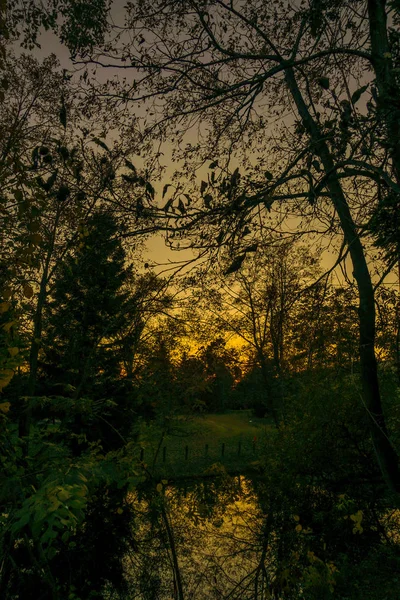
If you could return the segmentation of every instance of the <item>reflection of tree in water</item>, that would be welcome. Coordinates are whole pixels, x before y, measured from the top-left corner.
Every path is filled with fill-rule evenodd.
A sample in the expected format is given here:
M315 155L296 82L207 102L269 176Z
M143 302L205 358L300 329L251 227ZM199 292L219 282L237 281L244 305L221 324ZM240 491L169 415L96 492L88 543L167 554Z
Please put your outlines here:
M360 504L345 494L337 494L317 486L294 484L284 491L270 486L265 478L230 477L220 472L215 478L170 485L166 482L142 490L129 498L137 515L135 537L137 541L125 563L130 585L126 598L141 600L187 599L194 600L328 600L336 598L362 599L363 590L346 592L349 577L359 571L361 578L372 578L373 569L381 569L380 579L390 585L390 572L396 560L395 544L389 543L384 551L379 545L381 523L365 505L359 508ZM387 567L380 563L387 559ZM392 595L393 600L400 596Z
M223 476L215 479L163 488L162 493L146 499L138 494L132 499L138 515L138 527L136 531L139 546L127 557L126 566L132 585L131 598L147 600L170 598L173 591L175 598L180 598L173 554L176 550L184 598L220 598L232 592L231 598L254 597L242 595L248 585L249 574L254 572L260 548L258 535L262 528L263 514L251 482L242 478ZM173 533L173 551L168 529Z
M139 494L131 498L138 516L138 526L136 532L138 547L127 557L126 564L132 587L129 597L144 600L171 598L171 591L174 598L209 599L215 598L248 599L262 600L275 597L270 594L281 585L285 575L277 567L277 559L283 559L284 548L274 528L275 509L267 511L270 501L265 487L242 477L231 478L225 475L212 480L163 488L162 492L147 498ZM173 537L172 548L170 536L172 532Z

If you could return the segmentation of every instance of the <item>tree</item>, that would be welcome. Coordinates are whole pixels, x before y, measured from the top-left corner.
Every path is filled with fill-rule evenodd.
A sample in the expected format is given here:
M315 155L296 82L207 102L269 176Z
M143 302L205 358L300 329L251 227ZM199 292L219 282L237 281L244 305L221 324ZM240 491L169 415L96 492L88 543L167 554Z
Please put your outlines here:
M351 260L359 297L360 354L364 401L370 416L370 429L382 473L392 490L400 490L398 458L390 442L382 409L374 348L375 342L374 291L366 252L361 239L366 230L361 228L362 222L389 190L398 193L399 138L396 133L398 84L395 70L397 35L388 27L386 1L337 2L334 7L312 1L295 7L284 1L270 5L254 1L239 6L219 0L204 4L200 2L182 2L177 10L176 2L162 1L128 5L127 23L132 32L132 43L94 50L87 62L116 67L126 65L144 75L133 86L127 79L118 92L130 102L154 99L152 109L157 113L157 97L169 98L158 106L162 113L160 119L147 122L147 133L164 136L170 122L181 141L195 122L208 122L209 128L203 144L192 145L186 152L186 165L195 152L194 162L202 162L207 158L229 159L233 152L255 150L255 157L246 163L255 165L249 177L241 179L238 168L229 177L223 170L201 186L202 202L189 211L182 197L173 196L168 206L171 221L198 232L194 246L209 244L214 247L230 241L239 250L238 258L245 256L243 241L244 233L260 214L265 224L272 206L282 205L310 220L317 217L324 223L326 232L341 232ZM268 122L284 110L294 111L294 120L282 120L279 146L275 142L276 136L268 128ZM367 114L359 108L362 96L368 92ZM201 217L208 225L207 234L198 230ZM397 7L388 7L397 23ZM372 82L364 80L366 69ZM176 207L182 214L172 212Z
M122 585L122 558L130 536L131 516L129 509L122 509L134 458L133 448L127 444L136 416L132 382L122 376L121 340L123 332L129 333L131 315L139 308L131 289L132 270L126 263L126 255L120 238L123 228L114 214L98 208L80 228L80 246L72 250L57 267L55 285L44 323L44 343L40 357L38 389L35 396L29 398L32 416L28 445L10 434L8 442L15 451L13 460L7 459L6 485L0 500L2 507L11 514L1 539L5 568L0 581L0 586L6 597L35 597L40 573L44 572L43 597L56 598L73 592L72 586L79 590L80 597L101 596L104 585L111 580L117 588ZM18 536L23 540L22 549L13 543ZM94 577L100 564L101 575ZM15 487L14 493L9 487L12 483Z
M214 277L210 274L204 278L202 291L205 315L209 311L218 328L237 336L251 354L253 365L259 367L265 390L264 409L268 409L278 427L283 414L283 381L295 358L293 339L295 332L294 321L301 322L304 328L304 315L299 307L302 301L313 305L317 302L312 298L313 288L309 292L308 287L314 280L319 270L318 260L307 248L296 245L294 240L283 240L270 235L264 242L254 246L240 269L232 271L232 258L225 258L226 268L221 267L225 274L217 273ZM305 329L311 329L312 321L308 320ZM275 386L275 394L270 390Z
M47 60L41 65L36 61L25 56L18 60L11 56L6 58L1 66L6 85L3 95L4 104L0 119L1 140L0 145L1 214L2 234L2 259L8 263L8 295L15 303L20 297L30 298L34 295L31 283L39 263L39 245L42 239L40 232L40 218L43 207L43 190L41 197L34 178L40 174L33 172L32 164L39 162L39 146L36 151L36 161L32 161L32 153L35 143L44 143L49 136L49 115L53 106L58 103L59 95L58 89L63 90L62 80L54 71L56 63L54 56ZM48 172L51 155L46 148L47 156L41 156L43 163L42 175Z
M203 392L203 401L209 411L214 412L222 411L229 407L234 380L237 373L237 357L235 351L226 347L226 340L220 336L211 341L204 347L200 348L198 355L204 366L204 372L207 384L207 388Z
M66 257L57 270L57 276L47 319L44 349L47 376L46 380L58 385L73 386L75 400L86 395L92 397L103 397L107 395L104 390L97 390L99 383L102 388L109 377L115 387L121 376L122 360L119 347L121 335L128 330L130 320L136 309L135 302L131 295L128 285L133 270L126 265L126 255L119 237L123 231L123 227L111 213L97 211L81 226L80 243L77 250Z
M4 28L9 39L20 38L24 46L31 49L39 45L37 38L42 28L46 30L52 29L68 47L72 53L80 52L85 53L95 45L104 41L106 32L108 31L107 16L111 4L109 0L95 0L95 2L67 0L44 1L39 5L33 0L19 0L7 6L6 18L4 20Z
M146 352L143 357L143 364L139 370L138 393L140 401L143 406L142 411L147 418L157 415L160 419L163 425L167 423L166 428L168 428L168 423L173 414L176 409L176 389L173 372L173 365L171 357L172 352L171 341L165 334L165 331L156 331L152 343L147 345Z
M150 225L151 217L148 207L152 192L151 183L138 172L129 158L129 149L118 140L110 147L95 134L106 135L110 126L99 121L93 126L86 127L87 123L77 108L70 81L61 70L58 62L54 55L41 62L24 54L17 59L10 51L4 62L3 71L8 86L4 93L6 103L0 117L1 141L0 175L2 186L0 218L3 226L2 239L2 253L10 265L12 296L24 305L25 320L23 324L25 343L29 348L29 377L19 395L34 396L36 391L39 353L42 341L43 319L46 313L47 301L53 283L57 265L79 241L78 222L84 222L98 205L112 205L116 213L125 215L126 235L140 235ZM29 411L21 410L20 435L25 437L29 430ZM54 107L58 107L58 119L54 120Z
M357 337L357 295L354 287L344 285L335 287L329 278L324 278L320 285L311 287L309 294L302 294L299 298L297 311L292 322L291 342L295 348L294 360L299 370L326 369L349 372L354 367L358 368Z
M0 438L1 449L4 453L1 502L5 526L0 540L3 568L0 578L0 588L5 597L36 598L39 585L44 598L66 597L78 588L80 597L102 596L104 586L111 583L115 589L123 589L122 561L131 538L132 514L125 502L128 487L137 476L133 472L137 454L132 431L138 411L137 395L132 380L124 370L124 364L132 359L129 346L132 341L137 346L150 314L167 304L162 295L165 286L156 283L153 276L140 277L132 272L122 241L124 228L117 216L103 206L78 225L79 241L57 265L48 309L43 320L43 344L39 357L39 375L35 396L28 398L32 416L28 446L18 439L11 421L12 409L5 415L0 409L0 417L8 426ZM21 544L14 544L16 539L23 540ZM101 575L94 575L100 567Z

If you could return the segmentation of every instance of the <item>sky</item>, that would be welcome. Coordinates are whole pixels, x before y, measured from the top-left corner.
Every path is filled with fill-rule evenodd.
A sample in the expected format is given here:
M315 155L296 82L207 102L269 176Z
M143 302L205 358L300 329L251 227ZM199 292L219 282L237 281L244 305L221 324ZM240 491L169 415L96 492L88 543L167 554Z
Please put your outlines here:
M192 255L191 251L173 252L165 246L164 240L161 234L152 237L148 242L144 254L143 259L151 264L158 263L162 265L156 270L161 273L172 262L191 259ZM41 60L53 52L59 60L62 67L68 70L73 68L69 55L68 49L60 43L58 37L50 32L43 32L39 37L40 48L35 49L33 53ZM163 186L176 167L169 158L171 154L171 148L165 146L163 159L166 166L165 178L159 182L153 182L155 187L157 196L161 196L161 191ZM117 0L112 3L112 8L111 17L114 23L123 25L125 0ZM325 251L322 256L322 260L323 268L327 269L331 267L336 258L336 252ZM99 69L98 74L100 80L104 77L109 77L114 74L112 70L108 69L103 73ZM396 277L394 276L387 280L387 285L394 285L396 281ZM346 270L351 280L352 276L349 261L346 265ZM343 278L339 269L336 275L339 283Z
M178 252L170 250L166 245L162 234L156 234L151 237L146 244L143 254L143 261L152 264L158 264L159 266L155 268L156 272L168 274L174 262L178 261L189 260L193 257L193 253L189 251L182 251ZM55 54L60 62L61 68L71 71L74 69L68 49L62 44L57 36L51 31L43 31L38 37L38 42L40 47L36 48L31 52L35 57L41 61L51 54ZM164 154L166 158L166 171L165 178L161 181L152 183L156 190L156 194L160 195L164 184L168 179L169 175L174 171L175 167L168 159L171 153L169 148L165 148ZM123 7L124 1L118 1L113 3L113 20L122 22L124 12ZM21 48L17 44L13 47L17 55L30 52ZM101 70L98 73L100 80L104 77L115 74L109 70L103 74Z

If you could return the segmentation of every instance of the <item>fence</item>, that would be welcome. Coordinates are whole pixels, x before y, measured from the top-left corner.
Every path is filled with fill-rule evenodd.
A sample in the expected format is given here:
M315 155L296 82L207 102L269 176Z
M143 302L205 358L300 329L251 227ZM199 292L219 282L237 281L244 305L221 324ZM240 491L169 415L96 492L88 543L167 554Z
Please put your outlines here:
M192 473L200 473L216 462L224 465L228 470L244 468L252 462L257 460L259 452L259 445L255 439L227 443L223 442L216 444L191 444L186 443L178 444L165 444L157 450L153 447L141 448L138 457L140 461L150 466L157 472L173 474Z

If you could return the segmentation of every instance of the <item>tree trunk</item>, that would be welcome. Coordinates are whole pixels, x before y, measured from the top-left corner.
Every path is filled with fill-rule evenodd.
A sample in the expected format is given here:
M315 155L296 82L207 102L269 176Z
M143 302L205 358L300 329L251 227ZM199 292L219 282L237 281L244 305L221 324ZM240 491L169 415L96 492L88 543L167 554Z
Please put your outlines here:
M370 32L372 66L375 72L378 95L377 109L379 114L386 125L386 133L387 139L391 147L391 156L396 178L399 185L400 183L400 114L399 95L400 91L396 81L396 77L393 67L388 36L388 31L386 11L386 0L368 0L368 8Z
M48 272L48 265L46 261L46 265L41 280L39 294L33 322L34 325L30 349L29 362L29 375L27 391L27 396L34 396L36 387L38 364L38 357L42 332L43 309L45 305L47 294ZM30 429L31 411L28 400L28 404L21 412L19 418L19 437L28 437Z
M47 297L47 289L49 278L50 265L54 249L55 240L60 216L60 211L58 210L56 215L53 232L47 253L43 273L40 282L39 294L33 321L34 328L31 342L29 360L29 376L27 394L29 396L34 396L36 387L38 364L38 357L42 335L43 317L43 312ZM26 408L21 411L19 418L19 437L28 437L30 429L31 411L29 404Z
M279 429L279 421L275 402L272 394L269 394L268 391L270 387L270 383L271 375L268 369L264 353L262 347L257 347L257 352L259 364L260 364L262 377L264 382L264 386L267 394L267 407L271 412L276 428Z
M336 174L335 163L330 151L316 122L313 118L306 104L299 88L292 68L288 68L285 73L286 82L296 105L304 126L309 134L314 146L315 151L324 166L325 173L329 176L326 185L330 193L331 199L339 218L344 237L348 246L353 268L353 273L357 283L359 298L359 350L361 367L362 393L364 405L368 413L370 430L378 464L382 474L390 489L400 494L400 477L398 457L389 439L382 408L379 386L375 350L375 305L374 292L364 250L339 179Z
M368 0L368 7L372 63L376 78L376 84L378 91L378 98L377 109L386 127L386 135L390 146L392 162L397 183L400 185L400 112L399 97L400 91L396 82L390 50L387 27L386 0ZM396 316L397 320L396 327L396 363L398 380L400 384L400 299L399 299ZM398 264L399 286L399 298L400 298L400 254Z
M166 529L172 560L174 575L174 588L176 585L176 596L177 600L184 600L183 588L179 564L177 554L175 542L173 532L170 525L167 513L164 506L162 506L161 511L163 521Z
M398 385L400 385L400 260L399 258L398 268L399 266L398 283L398 297L396 309L396 339L395 344L396 362L396 366Z

